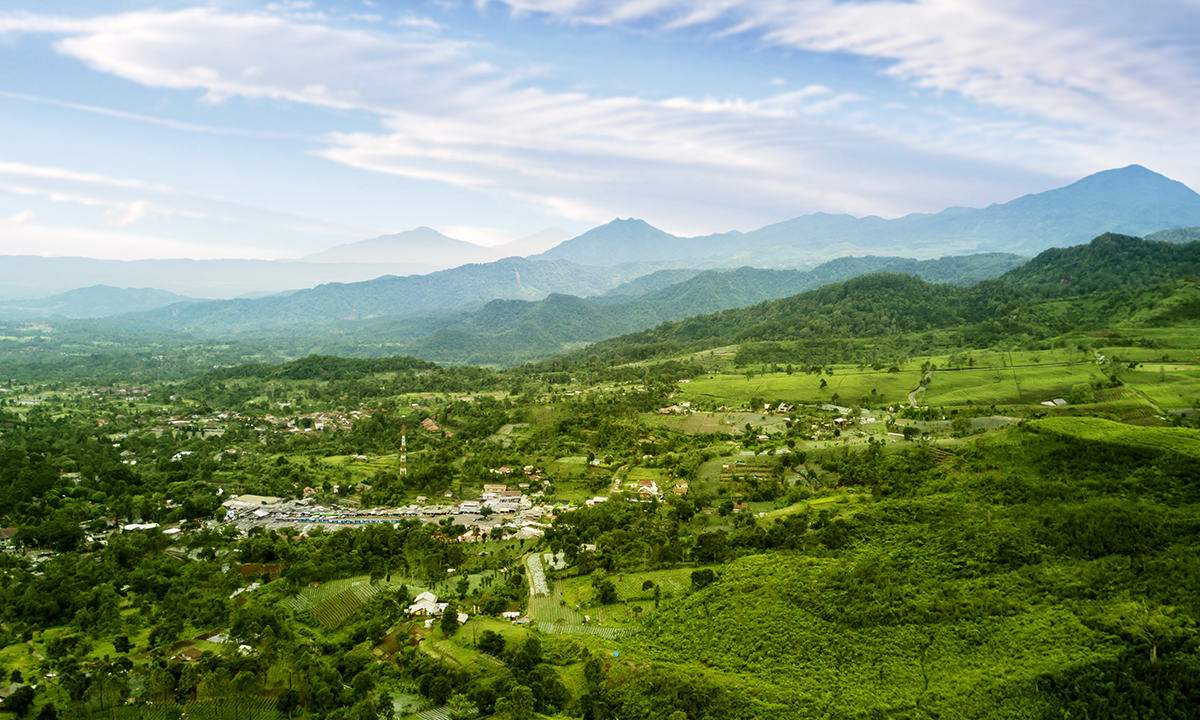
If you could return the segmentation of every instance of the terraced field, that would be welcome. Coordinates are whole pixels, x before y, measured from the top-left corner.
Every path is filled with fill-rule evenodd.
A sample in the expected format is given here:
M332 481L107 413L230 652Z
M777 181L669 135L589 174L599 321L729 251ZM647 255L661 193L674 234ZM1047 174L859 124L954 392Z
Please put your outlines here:
M365 579L360 578L332 581L315 588L306 588L299 593L283 600L284 604L298 613L309 613L322 624L328 627L336 627L355 615L362 605L381 592L385 586L371 583Z
M236 720L250 717L260 720L275 720L284 716L275 710L277 700L273 697L256 696L252 697L224 698L217 700L203 700L182 705L168 704L111 708L92 713L90 717L100 720L167 720L184 717L196 720Z

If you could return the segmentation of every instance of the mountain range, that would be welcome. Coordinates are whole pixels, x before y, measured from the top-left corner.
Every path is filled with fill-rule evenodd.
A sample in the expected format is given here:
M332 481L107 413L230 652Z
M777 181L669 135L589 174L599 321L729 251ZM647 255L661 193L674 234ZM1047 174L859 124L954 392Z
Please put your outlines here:
M298 261L228 260L148 260L128 261L0 255L0 298L36 298L96 284L124 287L151 287L197 298L228 298L269 295L329 283L356 283L389 275L408 276L513 257L599 267L626 266L618 282L663 268L692 270L748 266L778 268L810 267L838 256L897 255L925 259L980 252L1004 252L1031 256L1047 248L1082 243L1107 231L1140 235L1169 230L1184 240L1187 228L1200 227L1200 196L1184 185L1137 165L1093 174L1070 185L980 209L951 208L935 214L913 214L894 219L814 213L746 232L737 231L694 237L675 236L638 219L618 219L569 239L556 228L491 249L456 240L426 227L331 248ZM492 299L528 298L528 287L513 287L487 298L473 294L452 308ZM412 305L429 306L410 296L404 304L381 311L383 315L403 312ZM574 294L589 294L594 288L586 278ZM541 297L558 290L544 287Z
M598 265L650 261L673 263L677 266L733 266L747 264L763 267L778 267L818 261L844 255L893 254L901 247L906 256L926 258L975 252L1008 252L1031 256L1048 248L1076 245L1108 231L1139 236L1157 231L1200 225L1200 195L1184 185L1138 165L1095 173L1065 187L978 209L956 207L934 214L912 214L895 219L814 213L743 233L738 231L697 237L676 237L636 219L618 219L567 241L535 257Z

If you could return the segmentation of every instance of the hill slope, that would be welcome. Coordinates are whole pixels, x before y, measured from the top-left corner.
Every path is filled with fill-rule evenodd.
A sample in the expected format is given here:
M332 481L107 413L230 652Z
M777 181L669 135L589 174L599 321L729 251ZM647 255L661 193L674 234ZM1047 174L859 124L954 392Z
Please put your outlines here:
M442 316L434 333L423 337L420 328L428 328L432 319L400 318L376 320L354 328L353 336L381 343L395 341L405 353L445 362L505 364L540 358L586 343L653 326L659 322L778 298L864 273L883 270L911 272L937 282L972 282L995 275L1024 261L1012 255L979 255L926 261L897 258L850 258L834 261L810 271L743 268L732 271L706 271L633 298L614 295L586 299L558 294L536 302L513 300L493 301L480 310L455 317ZM677 275L679 271L661 271L622 286L612 292L635 292Z
M1048 251L995 279L967 288L932 284L908 275L887 274L867 275L782 299L666 323L652 329L604 341L586 350L586 354L631 359L675 352L684 347L694 349L758 341L826 342L857 337L884 337L974 324L974 342L986 345L999 334L1021 332L1015 328L1070 330L1072 322L1081 322L1086 312L1099 310L1080 304L1041 307L1037 305L1063 296L1105 291L1113 293L1200 274L1200 243L1178 244L1160 243L1127 236L1106 234L1085 245Z

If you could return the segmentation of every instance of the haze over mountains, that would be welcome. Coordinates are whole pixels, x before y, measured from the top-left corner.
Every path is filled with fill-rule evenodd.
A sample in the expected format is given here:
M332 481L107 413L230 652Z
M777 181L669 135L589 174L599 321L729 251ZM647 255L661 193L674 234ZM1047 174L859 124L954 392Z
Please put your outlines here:
M1095 174L1066 187L982 209L953 208L934 215L911 215L893 220L824 214L807 215L750 232L682 238L635 219L616 220L560 243L565 233L554 229L492 249L456 240L428 227L343 245L292 262L152 260L124 262L72 258L2 257L0 292L27 298L37 286L74 289L60 296L0 303L0 318L121 316L123 326L215 337L228 334L299 338L300 346L349 354L409 352L445 362L519 362L675 319L780 298L868 272L914 273L930 281L969 284L1005 273L1027 257L1048 248L1082 243L1109 231L1140 235L1163 230L1160 240L1191 241L1200 222L1200 196L1185 186L1136 165ZM393 267L429 267L461 261L454 268L401 276L381 275ZM476 262L465 260L537 249L559 243L537 255ZM199 302L191 298L252 293L268 297ZM122 290L97 283L167 290ZM809 269L815 260L849 255Z
M70 318L93 318L147 311L179 303L193 302L193 299L171 292L147 288L117 288L100 284L70 291L49 297L34 300L0 303L0 319L20 319L55 316Z
M0 298L36 298L99 284L121 287L152 287L192 297L222 298L279 293L329 283L361 282L389 274L412 275L515 256L529 256L530 261L565 261L571 264L606 267L639 264L643 273L665 268L806 267L841 255L900 255L922 259L977 252L1007 252L1031 256L1047 248L1081 243L1107 231L1136 235L1200 225L1200 196L1184 185L1137 165L1093 174L1071 185L981 209L951 208L936 214L914 214L895 219L814 213L746 232L739 231L689 238L672 235L638 219L616 220L564 241L566 233L554 228L507 244L488 248L457 240L427 227L334 247L296 261L227 260L154 260L122 261L24 256L0 256ZM487 299L535 299L528 285L518 283ZM389 312L409 312L413 307L396 307ZM629 279L627 272L619 272L617 283ZM558 290L541 287L541 297Z

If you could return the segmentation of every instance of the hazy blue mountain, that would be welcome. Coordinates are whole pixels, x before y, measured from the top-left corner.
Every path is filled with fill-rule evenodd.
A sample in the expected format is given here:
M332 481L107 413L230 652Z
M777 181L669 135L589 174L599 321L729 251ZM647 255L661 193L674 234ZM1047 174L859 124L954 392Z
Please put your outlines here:
M564 262L537 261L510 258L491 263L466 265L423 275L387 276L356 283L328 283L309 289L258 299L227 300L176 305L127 317L127 321L143 326L192 331L212 335L286 327L297 329L383 316L441 311L480 305L494 299L540 299L554 293L600 294L620 283L647 272L648 268L629 266L596 268Z
M499 245L487 248L497 259L516 256L522 257L547 251L572 237L571 233L559 227L550 227L530 235Z
M922 258L977 252L1011 252L1030 256L1047 248L1075 245L1107 232L1137 235L1200 224L1200 196L1188 187L1138 165L1093 174L1063 188L1030 195L982 209L951 208L935 214L913 214L894 219L815 213L750 231L681 239L638 220L616 220L565 242L543 256L595 265L650 260L672 263L676 267L751 265L762 267L794 266L844 255L887 254L902 252L907 256Z
M153 287L195 298L232 298L247 294L270 294L314 286L321 283L363 281L391 273L406 274L428 272L435 269L417 264L387 264L322 263L233 259L203 260L174 259L125 261L72 257L0 256L0 298L15 299L37 298L97 284L121 287Z
M441 269L492 259L487 248L449 237L429 227L420 227L415 229L341 245L316 253L305 256L303 261L327 263L388 263L392 264L409 263Z
M604 225L594 228L551 249L537 257L544 259L562 260L589 265L611 265L630 262L665 262L678 263L709 255L705 247L695 246L691 238L682 238L663 231L639 219L616 219Z
M546 251L569 238L570 234L560 228L548 228L528 236L495 246L484 246L452 238L434 229L422 226L411 230L341 245L303 257L303 261L327 263L381 263L419 266L431 269L447 269L466 264L487 262L510 257L520 257Z
M147 288L120 288L103 285L97 285L69 291L49 297L23 301L0 303L0 317L8 319L32 318L56 315L69 318L97 318L150 310L181 302L194 302L193 299L167 291Z

